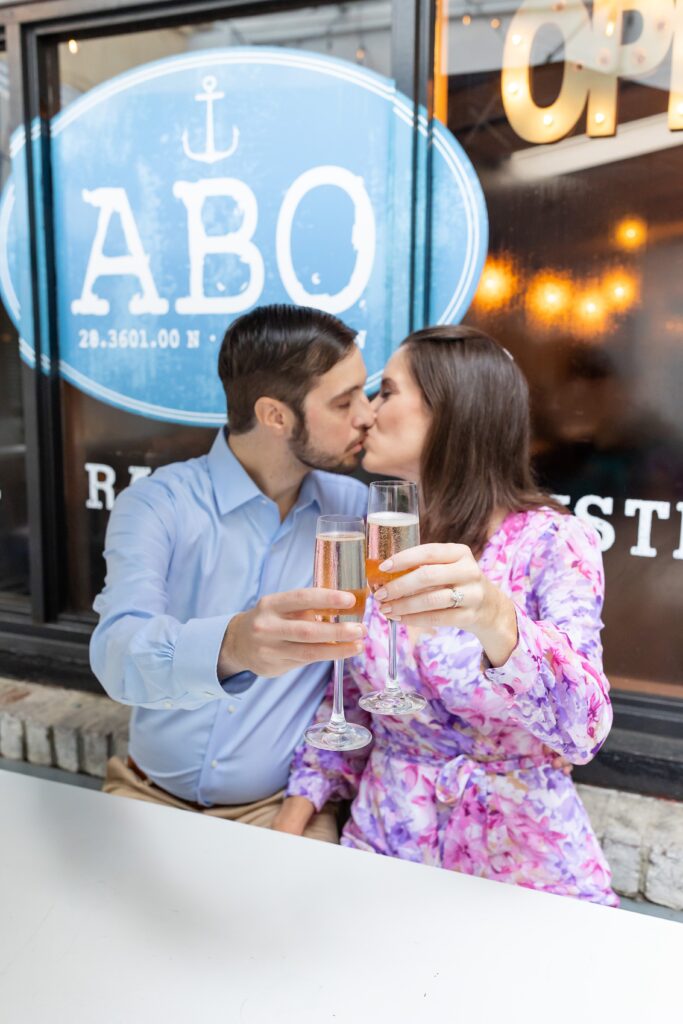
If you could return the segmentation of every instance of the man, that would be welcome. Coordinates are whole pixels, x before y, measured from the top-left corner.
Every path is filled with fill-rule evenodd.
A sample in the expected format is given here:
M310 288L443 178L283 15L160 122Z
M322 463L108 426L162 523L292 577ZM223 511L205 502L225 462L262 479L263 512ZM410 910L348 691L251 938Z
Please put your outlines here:
M129 762L109 761L105 791L289 831L300 831L296 815L309 816L294 800L282 811L282 795L293 750L321 700L329 674L330 642L336 642L335 657L350 657L362 648L363 626L357 623L329 624L314 621L310 610L351 605L353 598L340 592L310 588L316 523L320 514L364 515L367 489L358 481L329 472L353 468L359 461L364 436L373 418L364 390L365 366L351 330L334 317L317 310L288 306L259 307L233 323L226 333L219 356L219 374L226 393L231 429L220 431L208 455L161 468L121 493L111 514L106 539L107 583L93 605L101 618L91 640L91 668L112 698L132 707ZM334 814L325 810L308 825L304 834L334 842L337 838Z

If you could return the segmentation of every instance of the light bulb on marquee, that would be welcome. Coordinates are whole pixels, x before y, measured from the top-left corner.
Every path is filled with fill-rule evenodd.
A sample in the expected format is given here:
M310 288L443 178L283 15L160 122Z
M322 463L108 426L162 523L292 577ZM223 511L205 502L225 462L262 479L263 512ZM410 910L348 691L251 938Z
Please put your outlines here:
M548 113L543 116L543 124L548 127L552 126L554 119L551 114Z
M595 114L594 120L596 124L604 124L605 120L605 114L601 112Z
M519 46L522 41L522 36L518 33L516 33L511 36L511 41L513 46Z
M73 38L68 40L68 48L69 52L73 55L77 54L79 50L78 42Z
M471 24L472 20L471 16L469 14L465 14L462 19L462 22L464 26L468 26Z

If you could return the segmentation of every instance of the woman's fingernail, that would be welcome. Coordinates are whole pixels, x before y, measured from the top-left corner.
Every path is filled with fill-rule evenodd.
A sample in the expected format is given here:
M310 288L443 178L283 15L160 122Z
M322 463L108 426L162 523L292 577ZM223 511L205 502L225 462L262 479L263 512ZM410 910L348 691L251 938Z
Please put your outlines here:
M354 649L356 653L362 653L363 649L363 645L361 642L358 642L354 643Z
M364 627L361 625L357 625L354 629L354 636L358 638L364 638Z
M393 560L389 559L381 564L378 569L383 572L389 572L393 567Z
M384 615L387 616L391 613L392 609L392 605L390 604L386 604L388 605L383 605L381 610Z
M375 592L375 596L377 600L382 601L386 598L387 592L385 588L381 588Z

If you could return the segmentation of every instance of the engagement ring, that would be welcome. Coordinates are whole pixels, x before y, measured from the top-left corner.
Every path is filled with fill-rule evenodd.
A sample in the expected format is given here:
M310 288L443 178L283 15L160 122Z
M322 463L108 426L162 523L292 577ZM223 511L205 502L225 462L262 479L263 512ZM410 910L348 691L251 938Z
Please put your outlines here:
M451 589L451 606L454 608L459 608L463 605L465 597L464 593L456 587Z

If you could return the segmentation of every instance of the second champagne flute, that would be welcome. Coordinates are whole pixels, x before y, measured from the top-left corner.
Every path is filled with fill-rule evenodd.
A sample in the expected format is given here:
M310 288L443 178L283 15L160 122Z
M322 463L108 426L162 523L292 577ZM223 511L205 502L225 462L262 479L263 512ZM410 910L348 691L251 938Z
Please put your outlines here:
M316 535L314 585L322 588L347 591L354 594L357 603L342 616L337 608L319 614L322 621L362 621L366 600L367 588L365 570L365 541L364 522L362 518L330 515L318 517ZM333 673L333 708L329 722L311 725L304 734L307 743L322 749L338 751L358 749L366 746L372 740L372 734L366 727L345 721L343 691L344 659L335 659ZM331 656L335 648L331 645Z
M370 588L373 593L386 583L405 574L405 572L380 572L379 565L400 551L419 545L419 527L418 496L416 484L404 481L382 481L372 483L370 487L367 522L367 577ZM397 667L397 622L389 619L388 675L384 691L363 696L358 703L363 709L374 714L397 715L409 715L421 710L426 706L426 699L416 692L403 690L399 685Z

